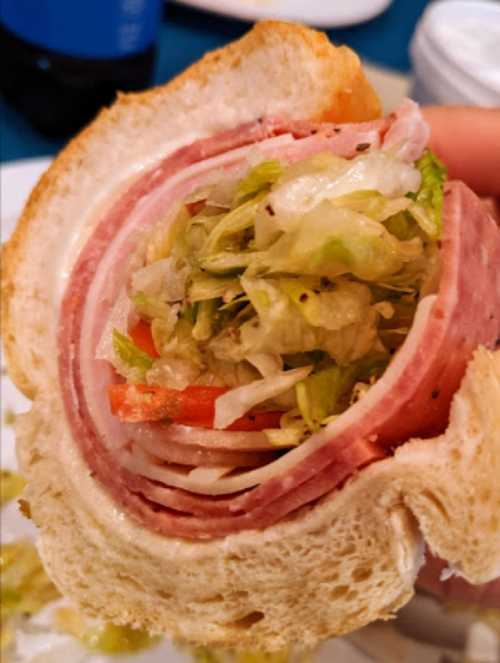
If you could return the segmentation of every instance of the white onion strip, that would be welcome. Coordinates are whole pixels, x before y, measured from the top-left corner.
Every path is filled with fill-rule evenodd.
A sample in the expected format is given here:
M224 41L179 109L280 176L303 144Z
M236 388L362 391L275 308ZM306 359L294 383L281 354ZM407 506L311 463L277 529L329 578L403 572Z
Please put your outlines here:
M180 443L174 440L170 434L170 426L166 425L153 426L155 424L124 424L124 430L129 440L135 443L151 455L163 461L180 465L213 467L222 466L247 467L255 467L274 460L276 454L268 451L246 451L218 448L205 447L189 443L196 441L196 434ZM193 431L200 430L193 427Z

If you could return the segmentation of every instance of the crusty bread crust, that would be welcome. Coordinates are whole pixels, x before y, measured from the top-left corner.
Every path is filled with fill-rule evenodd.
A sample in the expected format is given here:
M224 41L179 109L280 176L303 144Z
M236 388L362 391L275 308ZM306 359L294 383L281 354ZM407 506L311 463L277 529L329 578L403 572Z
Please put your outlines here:
M414 580L422 560L422 531L432 551L448 559L472 582L488 581L500 572L499 476L500 441L499 437L500 355L478 350L454 404L448 433L435 440L409 442L391 458L363 470L339 491L263 532L245 532L202 544L155 535L118 510L101 486L92 478L67 427L58 386L55 336L59 302L66 274L104 206L134 177L136 164L147 166L176 147L264 114L308 118L347 120L371 119L379 114L378 100L364 78L357 57L345 48L335 49L324 36L299 26L269 22L261 24L239 42L207 56L170 84L144 94L124 96L75 139L41 179L4 254L4 336L11 374L20 388L35 399L32 411L19 419L17 427L19 458L29 483L25 495L41 534L41 553L49 573L61 590L88 612L118 623L130 623L198 643L277 649L294 642L307 647L331 635L345 633L376 619L389 617L412 596Z

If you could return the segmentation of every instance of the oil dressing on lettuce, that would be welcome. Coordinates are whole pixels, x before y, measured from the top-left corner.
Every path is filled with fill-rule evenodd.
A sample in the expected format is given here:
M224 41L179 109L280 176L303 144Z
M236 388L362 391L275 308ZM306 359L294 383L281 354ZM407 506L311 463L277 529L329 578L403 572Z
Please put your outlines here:
M442 226L444 167L429 150L414 165L401 162L389 152L371 152L347 160L326 152L293 164L272 160L258 162L233 179L225 176L195 191L151 231L139 266L129 280L130 325L140 321L150 338L151 351L123 329L113 331L111 362L126 380L177 389L193 384L231 387L216 406L215 425L223 428L231 423L230 409L241 414L248 406L282 411L281 428L265 431L277 446L293 446L362 398L381 375L409 331L419 298L435 290L438 258L437 244ZM292 372L303 369L305 375L294 381Z

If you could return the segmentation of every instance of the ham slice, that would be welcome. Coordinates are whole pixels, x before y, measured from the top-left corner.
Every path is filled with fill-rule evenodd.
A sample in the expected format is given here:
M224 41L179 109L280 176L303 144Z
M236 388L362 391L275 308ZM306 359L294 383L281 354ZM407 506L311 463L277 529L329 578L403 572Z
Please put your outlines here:
M404 160L412 161L422 153L428 135L415 105L408 101L390 119L356 125L313 124L272 119L254 122L179 150L143 176L112 205L83 250L71 276L61 309L59 375L69 426L91 470L120 505L150 529L169 535L197 539L220 537L243 529L267 527L332 491L362 467L381 458L411 436L436 434L445 428L451 399L458 386L472 352L478 344L494 345L500 335L500 232L472 192L459 182L447 185L444 209L444 231L441 246L442 271L437 295L427 296L421 301L410 333L383 376L360 401L300 446L269 460L269 447L263 444L263 435L209 431L188 441L186 427L173 427L170 452L162 448L155 436L134 439L143 450L130 453L130 432L110 413L102 393L117 378L106 361L96 359L96 348L113 306L128 275L128 261L135 248L137 231L152 225L179 200L207 181L214 171L240 170L249 150L258 149L263 157L296 161L326 149L348 158L368 149L399 149ZM208 465L239 468L228 474L211 475L211 481L186 469L196 457ZM246 466L243 458L256 463Z

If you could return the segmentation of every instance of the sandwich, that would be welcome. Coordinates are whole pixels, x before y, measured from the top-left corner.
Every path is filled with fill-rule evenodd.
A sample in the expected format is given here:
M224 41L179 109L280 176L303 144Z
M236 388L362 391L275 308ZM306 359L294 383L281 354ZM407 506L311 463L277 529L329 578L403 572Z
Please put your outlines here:
M89 614L201 645L277 651L295 643L306 648L376 620L389 618L412 597L426 546L454 573L473 585L487 583L500 575L500 413L500 231L490 214L466 184L447 180L445 168L428 148L429 130L416 103L406 100L386 118L354 52L330 44L324 35L296 25L264 21L239 41L209 55L168 84L145 93L122 96L66 147L38 183L4 252L3 338L13 380L33 401L32 410L17 421L18 455L28 484L22 497L40 531L40 554L54 584Z

